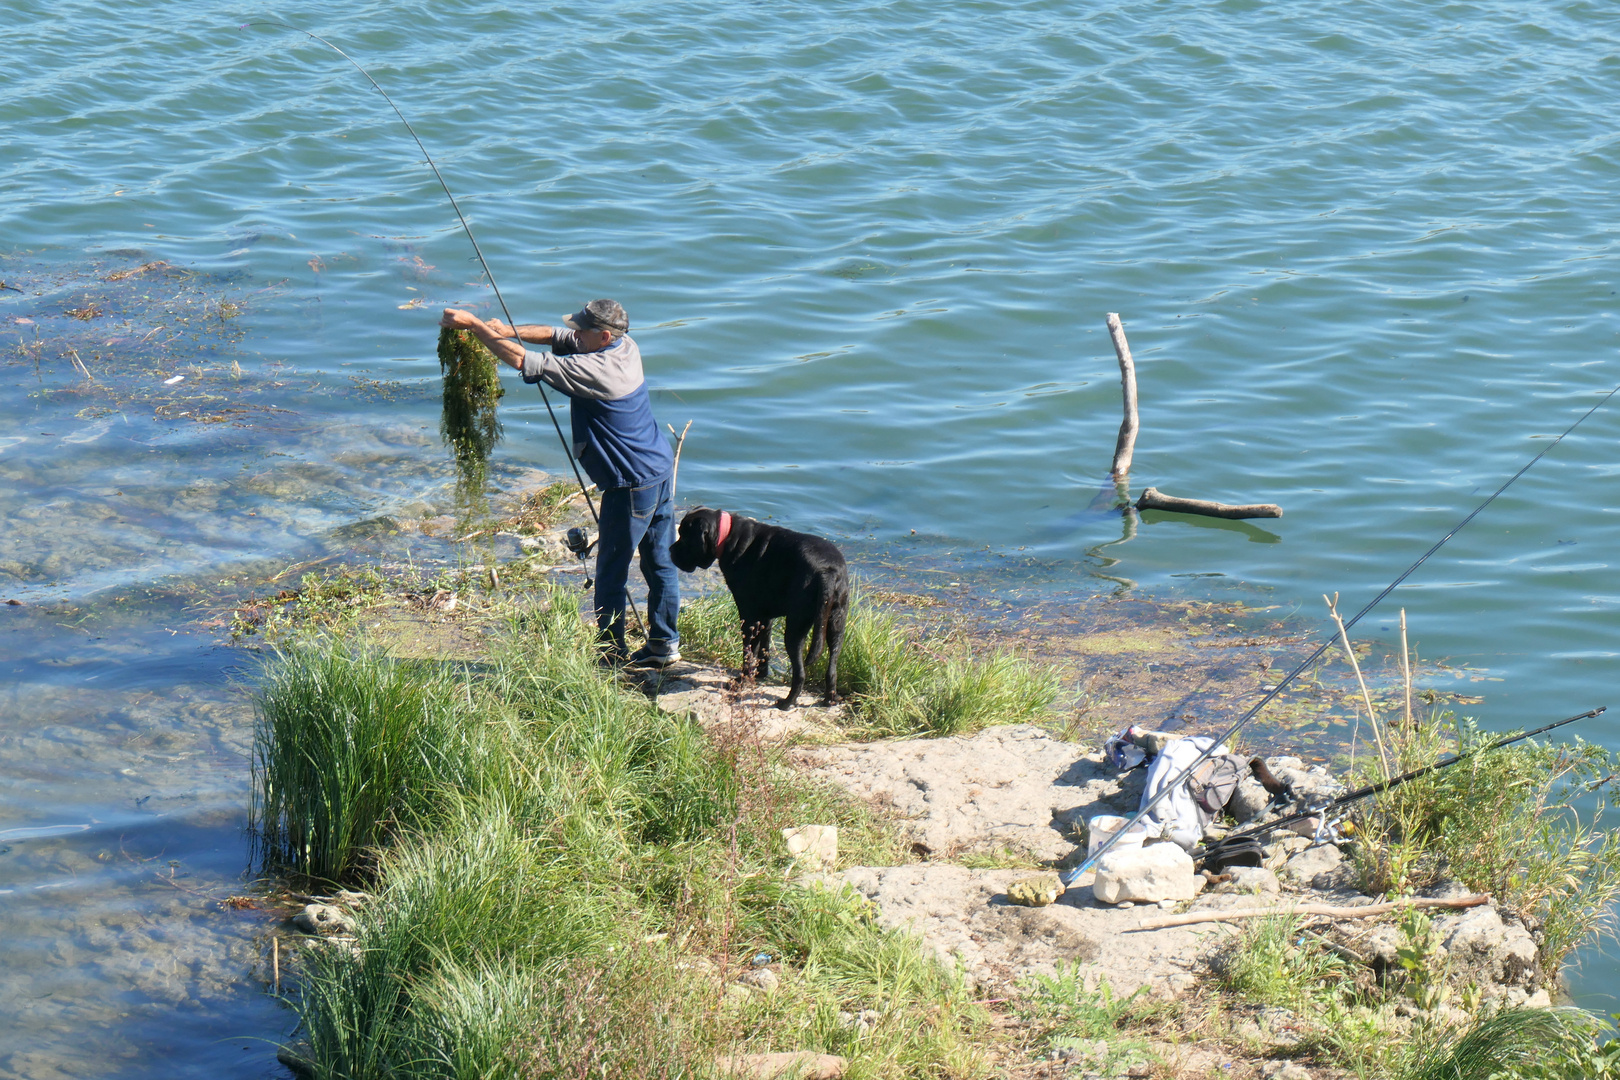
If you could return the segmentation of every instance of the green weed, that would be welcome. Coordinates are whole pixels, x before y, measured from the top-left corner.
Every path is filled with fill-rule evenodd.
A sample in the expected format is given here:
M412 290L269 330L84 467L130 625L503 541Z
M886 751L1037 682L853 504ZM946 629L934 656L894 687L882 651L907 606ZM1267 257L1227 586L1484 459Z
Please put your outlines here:
M1327 984L1338 979L1344 972L1344 961L1302 934L1297 916L1283 915L1255 920L1216 958L1215 971L1226 986L1252 1000L1265 1004L1291 1008L1314 1005L1334 995Z
M1605 800L1584 816L1575 807L1596 790L1610 794L1619 762L1605 749L1579 740L1571 744L1544 744L1530 741L1481 753L1456 766L1435 772L1384 794L1360 810L1361 841L1355 848L1355 863L1366 891L1411 892L1451 876L1476 891L1492 893L1499 905L1523 913L1540 925L1544 963L1555 967L1569 951L1609 926L1611 905L1620 895L1620 835L1601 826ZM1396 733L1390 741L1394 767L1404 771L1434 763L1454 749L1466 753L1499 736L1480 732L1470 719L1443 725L1437 718L1414 732Z

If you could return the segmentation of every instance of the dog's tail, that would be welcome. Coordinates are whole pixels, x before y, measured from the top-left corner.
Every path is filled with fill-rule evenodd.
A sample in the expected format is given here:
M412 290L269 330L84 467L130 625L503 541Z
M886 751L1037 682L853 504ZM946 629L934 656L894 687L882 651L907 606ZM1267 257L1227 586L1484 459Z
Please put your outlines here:
M805 662L807 668L818 660L825 645L830 619L834 612L847 597L848 585L841 577L824 574L818 576L816 582L816 607L817 613L812 630L812 635Z

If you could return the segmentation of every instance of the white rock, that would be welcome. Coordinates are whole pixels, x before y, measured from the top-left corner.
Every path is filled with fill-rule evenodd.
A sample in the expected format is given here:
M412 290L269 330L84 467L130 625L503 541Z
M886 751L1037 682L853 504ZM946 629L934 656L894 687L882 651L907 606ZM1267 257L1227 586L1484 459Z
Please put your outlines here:
M783 828L781 832L789 854L814 868L829 868L836 863L838 848L838 827L830 825L809 825L796 828Z
M1127 900L1135 902L1156 903L1161 900L1190 900L1196 895L1193 859L1176 844L1160 843L1140 849L1108 854L1098 864L1093 889L1096 900L1103 904L1114 904Z

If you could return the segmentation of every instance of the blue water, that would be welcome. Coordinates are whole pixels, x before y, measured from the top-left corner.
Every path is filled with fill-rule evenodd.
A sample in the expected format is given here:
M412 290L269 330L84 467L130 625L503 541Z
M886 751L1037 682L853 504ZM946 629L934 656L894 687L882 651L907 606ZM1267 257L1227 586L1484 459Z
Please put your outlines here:
M570 3L530 12L468 2L283 6L278 16L337 41L397 97L458 194L517 320L549 323L593 296L614 296L630 311L662 421L692 426L682 459L683 496L919 557L981 550L1035 560L1077 595L1127 579L1139 590L1235 590L1316 615L1324 591L1354 610L1620 379L1616 218L1620 163L1612 89L1620 75L1620 13L1600 3L1154 3ZM116 598L166 580L259 579L310 555L324 529L433 501L449 477L437 434L434 314L448 303L491 311L491 293L435 180L384 101L334 52L218 3L124 5L11 1L0 93L0 277L28 287L0 293L0 594L103 619L102 637L9 620L0 747L0 830L116 819L140 796L105 784L137 750L121 737L206 698L216 725L172 753L158 794L205 793L149 822L215 891L236 887L249 715L204 637L168 634L161 606L112 619ZM1554 719L1609 702L1620 639L1612 558L1620 403L1599 411L1397 592L1422 654L1490 672L1481 721L1499 727ZM223 1019L185 993L64 953L46 999L19 961L134 904L123 878L90 865L115 837L98 830L27 839L31 870L0 854L0 883L40 884L80 858L75 885L0 905L0 1000L29 1000L38 1022L0 1032L0 1076L216 1075L219 1036L264 1072L285 1015L260 1002L232 951L252 926L197 928L223 942L197 979L237 1005ZM123 363L111 344L94 387L52 342L103 324L66 317L109 271L157 259L198 273L196 303L241 299L231 335L176 340L167 364ZM1131 483L1184 496L1281 503L1287 516L1246 526L1152 519L1102 567L1089 549L1120 536L1120 518L1088 510L1107 472L1119 418L1118 371L1102 320L1120 312L1138 362L1143 422ZM538 394L511 384L500 468L565 468ZM1581 1002L1611 1006L1620 971L1594 951L1574 978ZM187 418L204 393L251 396L252 414ZM158 638L173 639L162 677L143 658ZM143 315L107 338L135 339L164 320ZM177 1015L210 1032L175 1039ZM1389 641L1394 613L1362 630ZM1620 746L1614 721L1585 734ZM96 682L66 672L98 656Z

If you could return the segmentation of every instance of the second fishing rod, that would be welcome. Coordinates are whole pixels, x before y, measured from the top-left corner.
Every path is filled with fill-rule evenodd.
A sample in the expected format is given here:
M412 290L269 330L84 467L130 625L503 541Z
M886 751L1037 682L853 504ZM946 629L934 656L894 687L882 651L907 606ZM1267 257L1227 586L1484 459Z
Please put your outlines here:
M1073 884L1083 874L1093 869L1118 841L1138 826L1171 792L1176 790L1227 741L1249 723L1269 703L1334 645L1340 633L1347 632L1505 491L1594 413L1620 392L1618 385L1602 395L1600 399L1471 511L1375 596L1339 629L1329 633L1319 646L1267 691L1264 696L1175 776L1161 786L1145 805L1080 864L1062 874L1064 885Z

